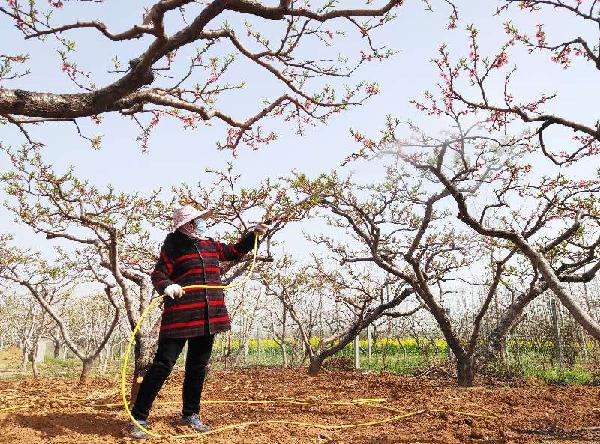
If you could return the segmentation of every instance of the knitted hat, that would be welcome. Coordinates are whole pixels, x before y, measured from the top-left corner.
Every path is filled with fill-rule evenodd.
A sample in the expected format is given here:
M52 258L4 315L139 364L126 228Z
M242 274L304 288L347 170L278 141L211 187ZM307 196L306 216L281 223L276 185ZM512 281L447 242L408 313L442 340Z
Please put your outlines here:
M204 218L209 215L212 214L212 210L208 209L206 210L200 211L190 205L185 205L185 206L177 208L173 211L173 229L175 230L187 223L195 219L200 218Z

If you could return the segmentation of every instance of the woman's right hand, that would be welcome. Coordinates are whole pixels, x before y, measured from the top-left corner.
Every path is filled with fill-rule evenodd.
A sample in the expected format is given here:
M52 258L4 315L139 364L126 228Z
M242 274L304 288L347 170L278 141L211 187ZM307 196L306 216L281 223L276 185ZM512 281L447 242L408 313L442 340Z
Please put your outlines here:
M168 286L167 286L164 291L164 296L168 297L172 299L177 299L181 297L184 293L183 288L178 284L172 284Z

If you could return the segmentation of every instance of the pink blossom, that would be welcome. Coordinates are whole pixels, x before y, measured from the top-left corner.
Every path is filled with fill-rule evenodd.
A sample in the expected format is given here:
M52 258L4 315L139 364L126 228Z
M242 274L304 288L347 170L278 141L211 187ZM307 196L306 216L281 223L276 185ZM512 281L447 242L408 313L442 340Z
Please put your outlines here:
M379 87L375 84L371 84L373 85L369 85L366 89L367 94L371 95L375 95L379 93Z
M499 68L505 65L509 62L507 53L504 51L497 56L492 65L492 68Z
M545 32L543 31L543 27L542 25L538 25L538 30L536 34L537 41L537 45L538 47L542 47L545 46Z

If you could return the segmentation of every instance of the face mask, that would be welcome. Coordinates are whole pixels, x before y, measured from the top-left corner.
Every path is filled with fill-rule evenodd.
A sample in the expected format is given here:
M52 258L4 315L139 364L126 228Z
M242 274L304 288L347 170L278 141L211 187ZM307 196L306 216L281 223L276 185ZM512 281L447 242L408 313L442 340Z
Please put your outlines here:
M205 235L208 230L205 219L199 218L195 220L195 226L197 234L201 236Z

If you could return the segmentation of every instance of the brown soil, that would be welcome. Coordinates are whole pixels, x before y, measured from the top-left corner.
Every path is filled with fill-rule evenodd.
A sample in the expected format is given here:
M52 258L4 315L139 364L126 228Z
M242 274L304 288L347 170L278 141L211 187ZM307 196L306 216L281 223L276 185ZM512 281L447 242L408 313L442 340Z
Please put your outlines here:
M269 420L286 420L313 424L309 425L272 423L250 424L245 427L218 431L204 441L212 443L530 443L600 443L600 388L524 385L512 387L498 385L458 388L452 381L343 371L327 371L317 377L308 377L303 370L251 369L230 371L214 371L209 374L203 397L204 401L227 400L274 400L285 398L306 401L301 404L283 403L261 404L205 403L202 409L203 419L215 429L226 425ZM122 433L127 420L120 406L101 405L119 402L118 377L110 379L96 377L83 385L72 379L24 379L0 382L0 443L103 443L131 442ZM173 424L179 410L182 375L178 371L167 382L157 401L151 416L151 429L161 434L191 433ZM330 425L366 423L387 419L391 421L372 425L329 430L317 428L314 424ZM385 397L386 402L332 405L326 402ZM151 442L202 442L200 438L186 439L160 438ZM18 406L31 405L10 411L2 411L5 407ZM404 413L414 414L403 418Z

